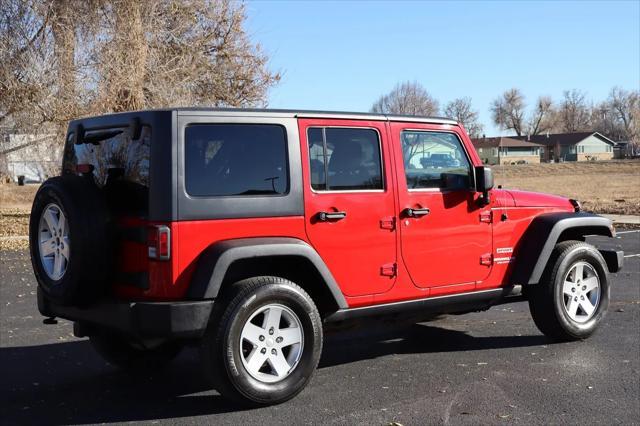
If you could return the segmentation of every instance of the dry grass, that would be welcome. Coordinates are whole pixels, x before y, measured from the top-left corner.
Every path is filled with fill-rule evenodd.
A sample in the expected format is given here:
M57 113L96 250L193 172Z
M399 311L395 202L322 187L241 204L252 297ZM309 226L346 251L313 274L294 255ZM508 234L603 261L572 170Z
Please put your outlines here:
M11 210L17 210L29 212L31 208L32 201L40 185L28 185L20 186L13 184L0 184L0 211Z
M525 165L513 166L494 166L496 184L508 188L528 190L556 194L580 200L586 210L602 213L640 215L640 161L620 161ZM34 185L18 186L14 184L0 184L0 237L12 237L28 235L29 211L38 186ZM0 240L0 250L9 246L20 248L26 245L26 240Z
M548 164L539 164L511 166L493 166L496 185L500 184L506 188L519 189L556 194L580 200L586 210L598 213L621 214L640 214L640 161L636 160Z

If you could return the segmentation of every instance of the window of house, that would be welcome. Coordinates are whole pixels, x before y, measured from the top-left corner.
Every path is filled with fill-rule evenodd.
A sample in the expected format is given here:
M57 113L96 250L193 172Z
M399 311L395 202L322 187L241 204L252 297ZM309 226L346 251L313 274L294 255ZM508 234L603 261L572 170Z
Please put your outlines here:
M185 182L187 193L193 196L282 195L288 193L287 141L284 127L277 125L253 124L199 124L188 126L185 130Z
M323 127L308 129L308 143L310 162L311 184L312 188L317 191L362 190L383 190L380 143L378 132L372 129L360 128L343 128Z
M445 189L466 189L470 187L472 169L461 142L457 136L452 133L420 131L402 131L401 138L405 173L408 189L424 189L428 188Z

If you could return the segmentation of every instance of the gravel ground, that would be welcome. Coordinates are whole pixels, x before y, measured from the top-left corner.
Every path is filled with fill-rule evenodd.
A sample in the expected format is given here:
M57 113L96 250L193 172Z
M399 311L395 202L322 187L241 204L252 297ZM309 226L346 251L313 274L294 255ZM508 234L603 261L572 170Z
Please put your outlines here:
M145 422L187 425L214 424L391 424L395 422L406 425L449 424L640 424L640 257L628 257L623 271L613 277L611 310L597 333L587 341L557 344L550 343L534 326L525 303L497 306L486 312L446 317L430 323L407 326L373 325L365 330L335 333L327 337L320 367L309 386L294 400L278 406L242 411L226 403L203 379L195 349L187 349L168 369L155 375L128 375L111 368L95 354L86 339L74 339L70 322L62 321L56 326L44 326L36 308L35 283L26 251L1 251L0 262L0 424L67 424ZM628 255L640 254L640 232L628 232L614 241L597 239L598 244L622 246Z

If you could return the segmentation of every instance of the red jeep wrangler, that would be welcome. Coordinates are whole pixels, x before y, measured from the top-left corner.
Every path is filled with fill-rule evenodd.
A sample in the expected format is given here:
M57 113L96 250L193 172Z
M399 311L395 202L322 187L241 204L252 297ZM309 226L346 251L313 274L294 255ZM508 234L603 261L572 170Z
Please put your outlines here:
M387 315L425 320L437 314L461 314L516 300L528 300L535 324L553 340L583 339L592 334L605 315L609 301L610 274L622 266L622 252L599 250L584 242L587 235L615 236L610 220L581 211L577 201L549 195L493 188L492 170L483 166L462 126L448 119L348 113L270 110L172 109L114 114L70 122L61 176L46 180L34 198L30 226L31 259L39 285L38 308L51 324L57 316L73 321L76 336L88 336L94 348L111 364L127 368L159 367L174 358L186 343L199 344L205 369L215 387L225 396L256 405L279 403L297 395L309 381L320 359L325 325Z

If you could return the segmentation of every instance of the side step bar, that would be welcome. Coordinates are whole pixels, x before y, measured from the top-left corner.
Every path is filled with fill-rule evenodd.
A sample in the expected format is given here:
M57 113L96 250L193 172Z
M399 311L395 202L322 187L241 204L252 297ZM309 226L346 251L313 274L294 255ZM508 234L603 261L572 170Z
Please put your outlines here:
M332 323L362 318L395 315L419 315L450 314L467 312L479 310L485 310L494 305L521 301L525 300L522 295L521 285L459 294L440 296L422 299L397 302L364 307L347 309L341 309L325 317L324 323Z

